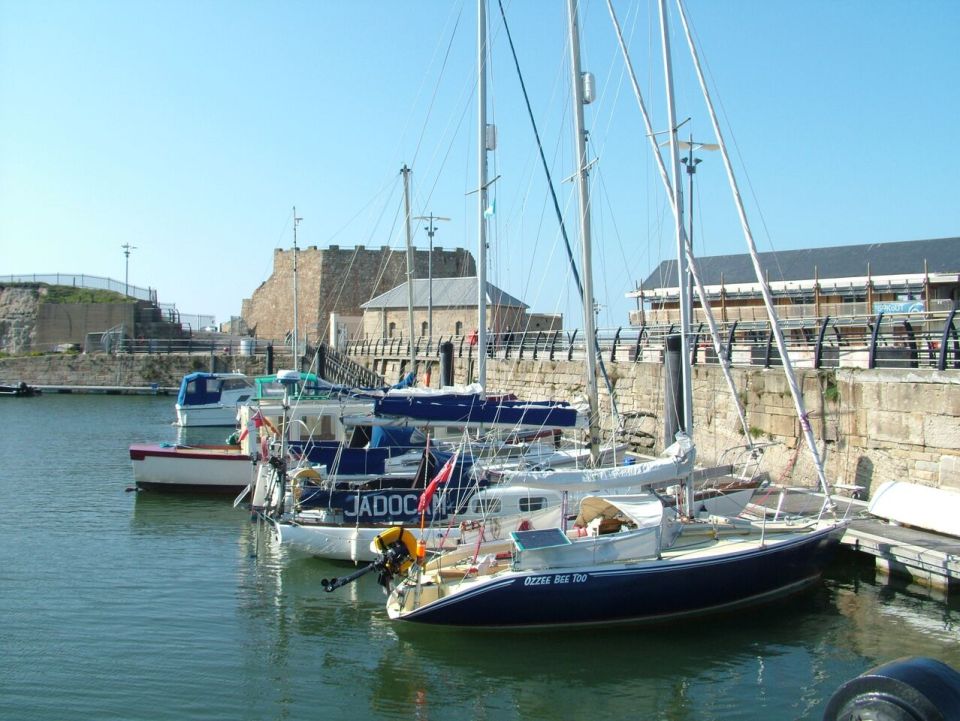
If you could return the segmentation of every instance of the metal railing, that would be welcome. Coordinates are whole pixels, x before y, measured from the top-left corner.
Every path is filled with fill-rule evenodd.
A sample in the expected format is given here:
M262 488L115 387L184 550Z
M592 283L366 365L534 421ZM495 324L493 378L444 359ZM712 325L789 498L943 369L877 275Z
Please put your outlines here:
M155 303L157 302L157 290L150 288L143 288L105 277L82 274L57 274L40 274L6 275L0 276L0 283L14 284L19 283L38 283L86 288L113 291L134 298Z
M960 369L960 318L955 307L947 312L866 316L786 319L780 323L793 366L804 368L834 368L838 367ZM584 357L583 333L573 330L489 335L488 355L493 358L516 359L576 360ZM676 325L652 324L601 330L596 334L604 362L662 362L667 337L679 331ZM721 350L733 366L772 367L782 365L769 321L735 322L720 324ZM345 350L346 354L404 361L410 357L410 342L402 338L350 340ZM455 357L468 359L476 357L477 349L465 335L414 339L414 353L417 358L428 360L439 357L441 344L448 341L453 344ZM701 322L691 332L692 360L694 364L718 362L707 327Z
M793 365L800 368L895 368L960 369L960 318L955 307L947 312L814 319L806 318L781 321L781 327ZM106 345L91 337L85 349L76 344L60 344L46 348L32 347L36 352L101 352L139 354L210 354L234 356L265 356L273 353L276 368L294 366L290 345L282 341L231 336L226 337L133 339L114 335ZM521 360L580 360L584 358L583 334L578 330L566 331L542 331L490 334L487 352L490 358ZM648 325L598 330L598 346L605 362L662 362L667 337L678 332L675 325ZM782 365L769 322L736 322L720 324L721 350L733 366L769 367ZM370 370L371 376L361 378L351 355L407 363L411 355L410 341L401 337L351 340L337 352L327 347L331 373L340 364L343 381L375 386L383 377ZM451 342L455 358L476 358L478 349L469 336L440 336L434 339L420 337L413 340L415 358L428 362L439 360L442 343ZM691 331L692 363L717 363L717 356L707 329L701 322ZM311 359L314 351L309 348L306 357Z

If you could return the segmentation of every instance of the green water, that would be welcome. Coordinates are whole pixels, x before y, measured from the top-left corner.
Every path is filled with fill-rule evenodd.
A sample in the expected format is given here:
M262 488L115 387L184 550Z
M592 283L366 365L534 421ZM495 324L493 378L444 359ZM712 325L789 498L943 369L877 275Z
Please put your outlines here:
M916 589L878 586L871 565L842 555L818 588L761 610L662 628L624 628L571 632L469 633L396 627L386 619L381 591L372 576L330 595L321 590L320 578L343 574L349 567L307 558L287 558L262 539L244 511L231 508L229 501L125 492L133 481L127 449L132 442L176 440L172 397L52 396L0 400L0 506L5 514L0 529L0 720L191 719L604 719L737 720L820 719L827 700L840 684L875 665L906 655L934 656L960 669L960 603L933 599ZM218 440L226 434L220 428L187 440Z

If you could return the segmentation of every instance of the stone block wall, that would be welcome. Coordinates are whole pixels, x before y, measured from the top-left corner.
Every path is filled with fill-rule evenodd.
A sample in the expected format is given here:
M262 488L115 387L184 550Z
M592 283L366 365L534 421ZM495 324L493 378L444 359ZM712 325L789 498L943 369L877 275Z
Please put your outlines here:
M797 372L804 403L830 483L864 486L868 492L886 480L903 480L933 486L960 489L960 373L890 369L879 370L849 369L818 371L802 369ZM747 431L743 429L722 371L718 366L700 365L693 367L694 431L698 449L698 462L705 465L731 463L743 460L748 438L764 448L762 468L776 481L789 485L811 486L817 476L804 440L789 387L781 369L732 368L733 380L746 413ZM663 366L656 363L606 363L628 439L639 453L659 453L663 447ZM487 385L491 393L510 392L521 398L565 400L586 408L582 362L521 360L496 358L487 360ZM468 358L465 349L463 357L455 359L455 383L466 383L476 379L476 358ZM406 361L377 359L376 368L391 382L400 377ZM600 380L601 426L608 431L614 426L609 394ZM439 363L432 361L431 386L439 385ZM371 368L375 359L358 359ZM422 384L425 369L422 363L418 378Z
M889 479L960 490L960 371L842 369L827 371L800 370L798 375L808 415L830 482L874 488ZM762 469L774 480L788 485L811 486L815 476L793 407L793 401L781 370L734 367L731 374L746 411L747 431L743 430L720 367L701 365L693 367L694 429L700 465L737 463L748 439L765 446ZM240 370L252 375L265 373L264 358L207 354L135 355L90 354L0 358L0 382L24 381L32 385L177 386L184 373L198 370ZM663 375L661 363L608 362L606 366L628 437L639 452L658 453L663 449ZM487 359L488 388L492 393L511 392L521 398L566 400L585 408L582 362L505 358ZM350 356L394 383L405 372L407 360ZM463 384L476 379L476 360L465 347L463 356L455 359L454 382ZM600 382L601 425L608 433L614 425L609 394ZM441 381L437 358L419 362L418 381L422 384L429 363L433 388Z
M375 249L362 246L351 248L309 246L297 252L297 305L300 337L314 341L318 338L327 338L330 313L358 316L362 315L360 305L406 281L406 252L385 246ZM282 339L293 328L293 250L275 249L273 274L247 299L242 302L242 316L247 326L260 338ZM476 275L474 259L467 250L433 248L432 271L434 277L458 277ZM430 251L414 250L414 277L427 277L430 264Z

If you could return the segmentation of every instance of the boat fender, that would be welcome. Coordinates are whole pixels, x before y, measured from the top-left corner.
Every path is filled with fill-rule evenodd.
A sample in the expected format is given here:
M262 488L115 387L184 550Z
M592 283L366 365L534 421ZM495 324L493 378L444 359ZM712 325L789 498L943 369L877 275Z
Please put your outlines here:
M842 685L829 700L823 717L824 721L853 721L857 719L878 718L887 721L944 721L960 718L960 672L938 660L922 657L906 657L876 667Z

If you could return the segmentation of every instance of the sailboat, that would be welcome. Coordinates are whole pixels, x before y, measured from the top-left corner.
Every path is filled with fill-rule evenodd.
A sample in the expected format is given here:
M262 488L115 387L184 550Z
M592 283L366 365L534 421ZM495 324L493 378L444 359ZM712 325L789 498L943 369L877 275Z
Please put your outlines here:
M581 502L574 527L512 532L509 539L472 548L463 546L429 560L406 533L395 529L375 541L379 559L350 577L323 582L329 591L369 570L377 570L390 591L386 607L390 619L412 623L472 627L552 626L625 622L653 622L739 608L793 592L817 580L846 526L832 516L828 486L820 473L826 496L818 514L808 517L763 514L758 518L684 513L693 507L693 464L696 454L692 436L692 399L688 337L690 300L681 292L683 386L685 414L675 440L662 457L635 469L609 469L563 474L524 473L521 480L528 485L545 484L568 491L610 488L619 484L652 487L671 479L686 490L676 507L665 504L659 495L649 492L618 496L589 494ZM580 141L583 135L576 0L568 0L571 65L581 176L586 162ZM665 1L659 0L674 166L678 161ZM679 285L683 288L689 250L684 247L677 182L673 182ZM589 229L584 188L580 190L585 274L589 268ZM592 293L585 293L585 317L591 318Z

